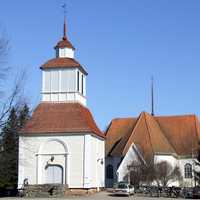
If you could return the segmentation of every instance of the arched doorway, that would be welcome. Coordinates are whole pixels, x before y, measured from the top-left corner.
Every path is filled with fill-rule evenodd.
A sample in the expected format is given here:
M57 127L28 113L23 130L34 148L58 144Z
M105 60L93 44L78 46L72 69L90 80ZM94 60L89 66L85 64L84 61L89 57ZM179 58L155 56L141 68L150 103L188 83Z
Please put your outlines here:
M53 184L63 184L63 170L62 166L58 165L48 165L45 170L46 174L45 172L46 176L46 183Z
M68 184L68 152L67 145L63 141L56 138L52 138L42 143L39 149L39 153L35 156L37 156L36 162L37 170L37 184L57 183L60 184Z

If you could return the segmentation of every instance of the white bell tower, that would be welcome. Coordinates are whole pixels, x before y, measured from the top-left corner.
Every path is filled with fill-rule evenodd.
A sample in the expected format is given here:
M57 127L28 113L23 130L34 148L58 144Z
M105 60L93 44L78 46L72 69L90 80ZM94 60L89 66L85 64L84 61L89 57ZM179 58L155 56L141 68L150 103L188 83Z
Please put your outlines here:
M42 102L78 102L86 106L86 79L87 73L83 67L74 59L74 55L75 49L71 43L68 39L66 33L66 20L64 20L64 28L62 40L59 41L55 47L56 54L56 58L50 60L41 66L42 74Z

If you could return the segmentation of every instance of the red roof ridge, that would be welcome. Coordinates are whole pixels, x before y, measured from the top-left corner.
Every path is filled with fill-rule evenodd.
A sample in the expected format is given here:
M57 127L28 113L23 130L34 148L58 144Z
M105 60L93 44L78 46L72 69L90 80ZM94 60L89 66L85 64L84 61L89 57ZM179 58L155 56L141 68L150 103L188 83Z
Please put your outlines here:
M175 115L157 115L153 117L158 118L178 118L181 117L179 118L188 117L193 117L198 115L194 114L186 114L180 115L182 114L179 114Z
M167 147L172 149L170 150L174 151L169 153L176 153L176 152L173 146L170 142L161 128L159 124L154 117L154 116L151 115L147 113L145 113L145 120L149 135L150 139L150 142L152 146L152 151L153 149L154 153L158 153L159 152L155 152L154 145L152 145L152 141L155 141L151 139L152 135L151 132L152 132L150 127L149 124L149 120L147 120L147 117L149 117L150 121L151 119L153 123L155 123L160 132L160 136L163 137L164 141L165 139L165 144L169 146Z
M146 115L150 115L149 114L145 112L141 113L144 115L145 122L145 126L146 125L149 138L149 141L154 155L155 152L152 144L150 133L150 130L148 129L150 129L148 125Z
M144 112L142 112L139 116L137 120L136 124L133 129L132 132L129 137L125 146L124 147L122 154L125 155L127 153L128 149L130 146L128 146L129 141L132 135L135 131L135 129L136 129L138 125L140 120L141 120L143 115L144 115Z

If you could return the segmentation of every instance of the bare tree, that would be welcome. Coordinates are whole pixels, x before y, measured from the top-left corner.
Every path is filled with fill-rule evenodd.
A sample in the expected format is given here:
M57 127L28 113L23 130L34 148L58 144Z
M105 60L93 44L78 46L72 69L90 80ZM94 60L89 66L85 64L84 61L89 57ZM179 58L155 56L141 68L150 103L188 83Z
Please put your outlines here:
M133 163L131 164L133 165L129 166L130 173L129 171L130 176L130 180L131 184L132 184L137 187L142 183L145 183L147 185L151 185L151 184L155 179L155 171L154 164L152 160L148 160L150 161L144 163L144 162L137 163L137 164Z
M10 67L7 66L7 57L10 47L9 49L10 44L9 46L9 41L3 33L4 32L0 30L0 97L1 99L4 92L4 83L8 76L9 70L10 72Z
M177 166L174 168L167 162L165 161L155 164L152 160L145 163L141 163L139 166L137 163L137 166L133 164L129 167L130 171L130 181L134 186L138 186L142 183L145 183L145 185L152 185L152 183L157 183L158 186L167 186L170 180L171 181L177 181L181 180L182 177L181 176L180 170Z
M155 171L154 169L155 175L155 181L156 181L158 186L167 186L169 183L169 181L178 181L182 179L181 174L180 169L176 166L174 169L171 164L166 161L161 161L163 162L156 163L154 167Z
M10 47L9 41L3 33L3 31L1 31L0 36L0 130L5 123L5 122L12 107L17 105L18 104L19 104L20 99L23 89L23 83L25 79L25 71L19 72L14 79L13 81L9 80L12 69L11 67L8 67L7 60ZM9 85L10 87L7 86Z

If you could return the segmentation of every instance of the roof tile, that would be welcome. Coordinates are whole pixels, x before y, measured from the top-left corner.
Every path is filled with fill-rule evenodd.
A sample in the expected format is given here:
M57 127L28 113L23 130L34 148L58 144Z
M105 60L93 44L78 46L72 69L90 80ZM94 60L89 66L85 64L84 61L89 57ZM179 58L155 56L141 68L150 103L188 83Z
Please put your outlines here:
M83 73L87 75L87 72L85 70L75 59L71 58L54 58L49 60L41 66L41 69L46 69L61 68L79 68Z
M21 133L26 134L38 134L43 133L41 134L54 133L74 134L85 133L89 133L91 132L96 135L100 137L104 138L105 136L99 129L96 124L89 109L85 107L78 103L40 103L35 110L31 118L27 123L25 127L21 130Z

